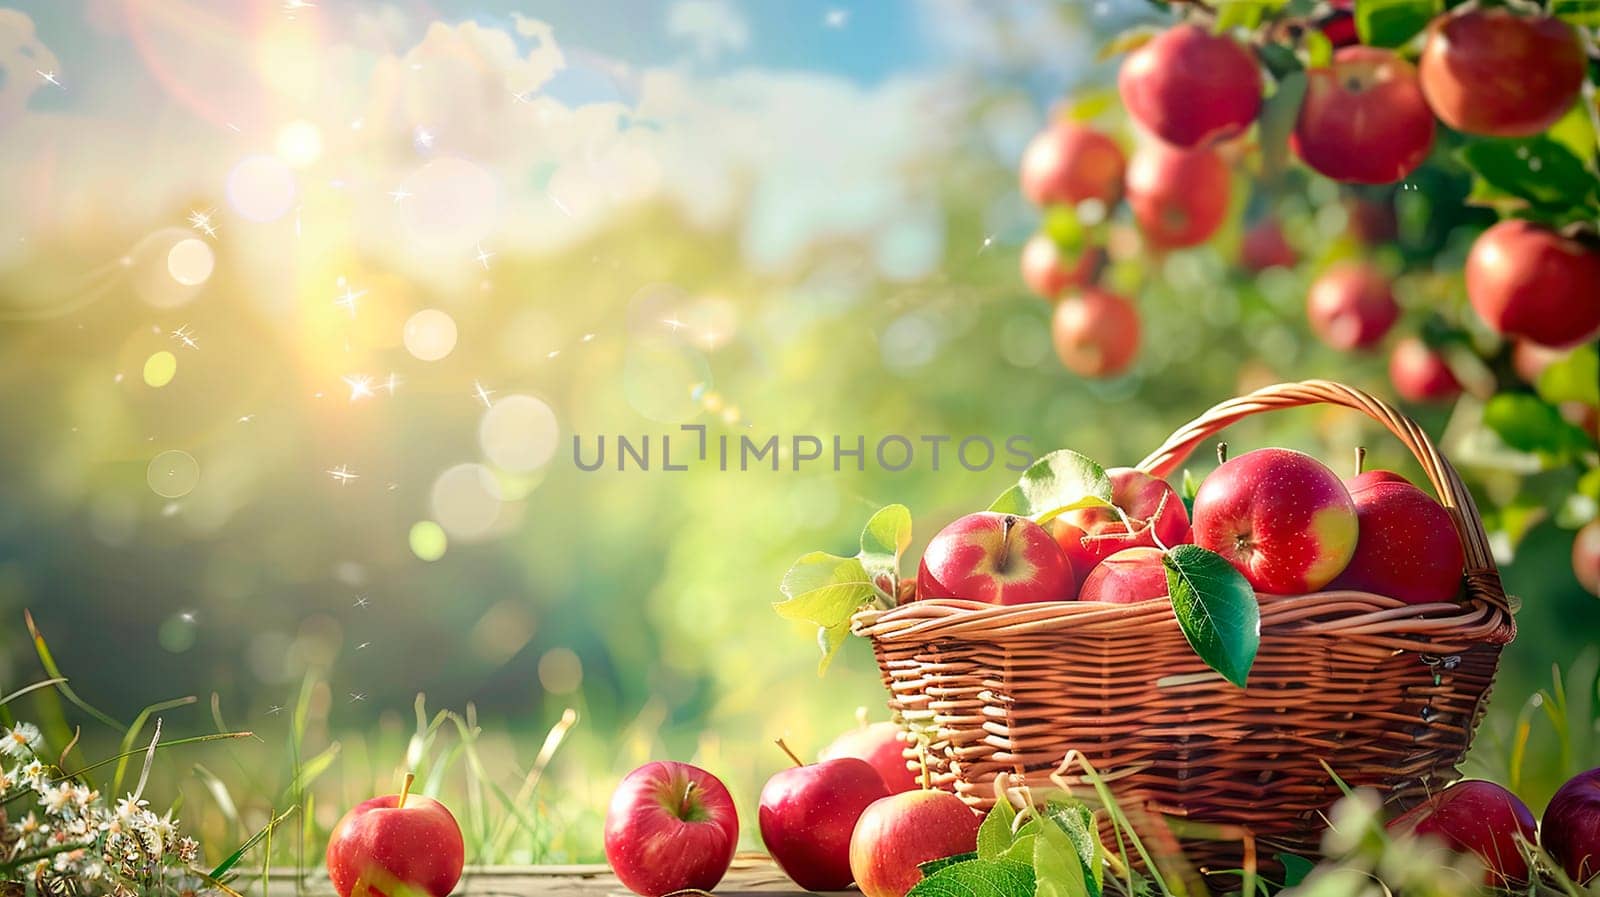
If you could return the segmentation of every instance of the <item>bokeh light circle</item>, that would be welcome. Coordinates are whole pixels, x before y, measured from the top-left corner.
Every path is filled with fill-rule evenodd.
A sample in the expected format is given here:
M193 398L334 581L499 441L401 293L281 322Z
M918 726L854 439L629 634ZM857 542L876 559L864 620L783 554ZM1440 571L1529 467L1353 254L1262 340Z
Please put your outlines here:
M450 315L437 309L424 309L411 316L406 322L403 329L403 340L408 352L421 361L436 361L448 356L455 347L458 335L456 323Z
M162 497L171 499L180 498L190 493L198 483L200 474L199 465L195 458L186 452L179 450L167 450L154 457L147 467L147 482L152 491Z
M152 388L162 388L171 382L175 376L177 368L177 358L171 351L162 350L154 353L147 358L144 364L142 375L145 383Z
M462 254L473 248L493 231L499 212L498 186L490 173L474 163L458 158L439 158L428 162L406 179L400 186L411 195L401 206L402 220L409 234L420 248L439 255Z
M257 155L245 158L232 169L226 182L226 191L230 204L238 214L252 221L269 222L281 217L292 207L297 189L294 174L286 162L274 156Z
M494 473L484 465L473 463L463 463L447 469L435 480L430 493L430 506L436 523L450 536L469 540L483 535L491 529L499 516L502 501L498 483Z
M157 635L158 642L163 649L171 653L183 653L192 648L197 639L197 624L193 614L185 612L174 615L163 621L158 628Z
M482 416L479 427L479 442L486 459L503 470L521 473L544 466L554 456L559 438L559 425L554 411L544 402L532 396L512 395L497 401Z
M186 238L174 244L167 254L167 269L174 280L185 286L197 286L207 281L214 270L214 254L209 245L202 240L195 238Z
M558 647L546 652L540 659L538 666L538 677L543 688L553 694L568 694L574 692L581 686L583 675L581 659L571 650L563 647Z
M321 156L323 143L320 130L309 121L299 120L290 123L280 130L275 141L275 149L279 158L294 168L304 168L310 166Z
M445 555L448 545L448 538L442 527L434 521L426 520L415 523L410 529L408 535L409 547L414 555L425 562L434 562Z
M629 347L624 365L623 378L624 393L630 406L646 418L663 423L675 423L690 420L700 412L699 396L711 387L711 374L706 360L698 351L675 340L658 338L637 341Z

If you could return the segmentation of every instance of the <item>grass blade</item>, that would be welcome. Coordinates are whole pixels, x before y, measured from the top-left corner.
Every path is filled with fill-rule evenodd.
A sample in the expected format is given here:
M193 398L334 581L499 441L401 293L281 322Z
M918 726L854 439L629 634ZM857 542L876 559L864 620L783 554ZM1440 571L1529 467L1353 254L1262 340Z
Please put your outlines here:
M120 793L122 782L126 773L127 759L134 743L139 737L144 725L153 714L195 703L197 699L193 696L187 696L151 705L143 709L135 719L133 725L127 730L121 743L122 759L118 761L113 777L112 786L110 790L113 795Z
M64 684L67 680L63 677L56 677L35 683L20 689L0 699L0 706L8 704L13 700L33 691L53 685Z
M61 680L57 687L59 692L78 708L109 727L121 731L124 727L114 719L86 702L70 687L55 661L42 634L38 629L30 611L24 610L26 625L45 671L52 678Z
M259 843L270 838L271 831L296 811L299 807L291 807L281 814L271 819L265 826L250 837L208 874L210 878L220 880L234 868L245 855ZM270 855L270 841L268 841L269 853Z
M198 743L252 737L255 733L248 731L239 731L195 736L163 742L160 748L168 748ZM59 782L80 777L86 773L144 752L144 747L117 755L80 768L74 772L62 775L52 781Z

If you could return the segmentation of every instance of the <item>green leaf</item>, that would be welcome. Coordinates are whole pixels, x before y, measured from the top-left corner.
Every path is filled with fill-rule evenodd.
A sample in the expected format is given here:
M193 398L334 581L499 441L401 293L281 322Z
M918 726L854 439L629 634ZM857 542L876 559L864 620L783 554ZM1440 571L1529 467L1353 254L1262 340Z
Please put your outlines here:
M1307 78L1304 71L1296 70L1287 73L1278 80L1276 91L1266 100L1260 119L1259 141L1263 155L1263 168L1268 175L1275 175L1288 169L1289 143L1307 88Z
M1071 838L1057 825L1042 827L1034 841L1033 865L1036 878L1036 897L1093 897L1099 890L1091 891L1085 867Z
M1404 45L1420 32L1443 8L1443 0L1356 0L1354 12L1358 34L1362 44L1380 47L1398 47Z
M1325 33L1319 30L1313 29L1305 32L1302 38L1307 54L1308 68L1322 68L1327 66L1331 63L1334 49L1332 42Z
M1460 159L1493 189L1523 200L1536 207L1560 212L1585 209L1594 200L1595 180L1572 150L1544 135L1526 139L1476 139L1459 150Z
M1550 0L1549 9L1551 14L1575 26L1584 27L1600 27L1600 0Z
M1083 866L1090 897L1100 897L1103 880L1105 849L1100 839L1093 811L1081 801L1051 800L1046 807L1046 815L1070 840Z
M1201 659L1235 686L1244 687L1259 646L1260 626L1258 602L1248 580L1221 555L1194 545L1178 545L1164 554L1163 558L1173 608L1185 637Z
M1554 456L1583 451L1591 445L1586 433L1563 417L1557 408L1536 396L1524 393L1499 393L1484 404L1483 423L1498 435L1507 446L1518 451Z
M1016 811L1007 801L999 800L985 817L979 828L977 838L977 854L982 859L994 859L1012 845L1014 839L1012 829L1016 816Z
M910 544L912 536L912 518L907 506L894 503L879 510L870 518L861 535L859 558L869 575L875 579L887 575L890 586L883 590L893 597L899 577L900 558Z
M877 594L872 578L859 558L844 558L822 552L812 552L800 558L785 575L781 588L788 600L773 604L775 611L783 618L811 622L824 627L832 627L846 621L865 603Z
M918 868L923 873L924 877L928 877L945 867L978 859L978 854L974 852L966 852L948 857L932 860L919 864Z
M1214 33L1224 33L1236 28L1255 29L1267 14L1278 11L1285 5L1286 0L1220 0L1215 5L1217 15L1213 28Z
M1114 36L1101 47L1096 57L1098 61L1104 62L1116 56L1136 50L1162 32L1164 28L1148 25L1137 25L1125 30Z
M1568 355L1550 364L1538 378L1537 389L1540 397L1553 404L1565 402L1580 402L1590 405L1600 405L1600 351L1592 344L1585 344L1575 349Z
M1297 855L1286 853L1279 853L1275 855L1285 870L1284 888L1292 888L1304 882L1307 876L1314 868L1314 863L1306 858Z
M1036 522L1043 523L1066 511L1090 507L1110 507L1112 497L1111 483L1106 472L1099 464L1080 454L1067 450L1057 450L1046 455L1035 462L1023 473L1018 483L996 499L987 510L994 512L1030 517Z
M973 859L944 866L918 883L908 892L907 897L1034 897L1036 879L1033 868L1026 864L1010 860Z

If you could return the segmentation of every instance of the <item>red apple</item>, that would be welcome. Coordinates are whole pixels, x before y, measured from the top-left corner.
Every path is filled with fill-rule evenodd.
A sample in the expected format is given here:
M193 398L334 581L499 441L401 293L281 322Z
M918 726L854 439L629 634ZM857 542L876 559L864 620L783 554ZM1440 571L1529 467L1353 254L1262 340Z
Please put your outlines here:
M1587 70L1584 51L1573 28L1560 20L1543 16L1522 16L1505 9L1474 9L1438 17L1431 23L1418 67L1422 91L1436 116L1451 127L1468 133L1497 137L1529 137L1544 131L1564 115L1579 95Z
M1575 535L1572 550L1572 564L1575 576L1585 589L1596 596L1600 596L1600 518L1589 522L1579 529Z
M1183 503L1171 486L1163 480L1132 468L1113 468L1107 471L1112 487L1112 503L1122 510L1133 527L1132 532L1113 509L1091 508L1069 511L1054 518L1046 525L1077 571L1088 571L1111 555L1124 549L1143 546L1173 546L1191 541L1189 518Z
M1544 226L1520 219L1508 219L1493 225L1475 240L1465 264L1466 291L1472 306L1489 327L1502 335L1525 338L1541 345L1556 348L1571 348L1594 337L1600 325L1600 250Z
M922 790L893 795L882 799L869 806L857 822L850 844L850 864L857 886L866 897L903 897L922 877L919 867L922 863L975 851L980 818L953 793L935 790Z
M1564 784L1555 794L1545 809L1540 830L1540 840L1546 851L1559 862L1569 878L1581 887L1600 875L1600 767L1579 774Z
M1168 144L1181 147L1196 147L1243 132L1254 120L1261 106L1262 77L1253 53L1229 36L1212 34L1208 29L1185 23L1165 31L1128 55L1119 71L1118 84L1120 95L1131 116L1143 127Z
M1400 310L1394 298L1389 279L1371 265L1364 263L1340 263L1331 267L1312 284L1307 297L1307 314L1312 328L1323 342L1332 347L1344 351L1369 348L1381 340L1399 317Z
M776 863L798 886L809 891L837 891L847 889L853 880L850 864L850 839L860 815L870 805L890 794L876 770L863 760L847 757L805 766L795 759L796 766L774 774L762 790L759 808L759 826L763 842Z
M1557 361L1562 360L1569 354L1569 350L1554 349L1526 340L1518 340L1513 347L1511 358L1512 367L1518 377L1531 386L1536 385L1544 370Z
M1219 155L1210 149L1183 150L1152 142L1135 151L1127 172L1127 198L1140 229L1151 246L1160 249L1182 248L1202 244L1217 232L1227 216L1231 190L1229 170Z
M1391 50L1362 46L1339 48L1329 66L1308 70L1306 93L1290 143L1304 163L1326 176L1344 182L1382 184L1402 180L1427 158L1434 139L1434 118L1423 97L1413 66Z
M1388 827L1391 831L1439 838L1452 850L1474 852L1487 866L1485 884L1498 887L1527 882L1529 871L1527 861L1517 842L1518 835L1529 844L1535 843L1535 820L1527 806L1511 792L1494 783L1478 780L1463 780L1452 785L1390 822Z
M1052 340L1059 358L1069 371L1083 377L1110 377L1121 373L1134 361L1140 342L1140 319L1134 306L1119 295L1094 287L1085 287L1077 295L1069 296L1057 305L1052 320Z
M908 768L904 753L906 744L900 727L893 722L883 721L870 724L863 724L856 729L843 733L818 755L822 761L845 757L853 757L865 761L877 771L891 794L920 788L919 774Z
M1121 550L1109 556L1089 572L1080 591L1079 600L1129 604L1166 597L1169 591L1166 570L1162 560L1164 552L1154 547L1136 547Z
M1240 265L1251 273L1259 273L1273 267L1292 268L1298 263L1298 255L1285 237L1281 224L1276 218L1268 217L1260 220L1246 231L1241 242Z
M1065 259L1058 244L1046 234L1040 233L1030 238L1022 250L1020 261L1021 273L1025 284L1037 295L1050 300L1057 300L1065 290L1091 284L1104 261L1104 252L1096 247L1087 248L1072 263Z
M1376 201L1355 197L1348 197L1344 203L1348 221L1348 231L1357 240L1367 246L1380 246L1391 242L1397 237L1398 225L1393 207L1388 201Z
M919 598L959 598L999 605L1007 605L1072 599L1076 593L1076 579L1071 563L1048 532L1028 518L990 512L981 512L963 516L936 533L925 551L919 569L917 592Z
M710 890L719 883L730 865L737 845L739 825L733 800L720 780L704 770L683 762L661 761L644 764L624 778L613 795L606 815L604 845L607 859L619 881L630 890L645 897L657 897L685 889Z
M359 804L347 812L334 827L326 851L326 862L332 886L341 897L376 897L425 894L434 897L447 897L460 879L464 861L464 845L461 831L449 810L435 799L407 794L413 777L409 776L400 794L375 797Z
M1355 505L1339 477L1319 461L1300 452L1265 447L1228 460L1203 481L1194 498L1194 543L1225 556L1258 591L1275 594L1302 594L1317 591L1335 579L1354 554L1358 532Z
M1348 8L1335 6L1315 22L1318 29L1327 37L1334 48L1356 45L1361 43L1353 12Z
M1358 538L1355 552L1345 570L1332 581L1331 588L1371 592L1392 597L1413 605L1457 600L1460 592L1465 560L1460 538L1447 511L1437 501L1409 483L1375 480L1376 471L1361 475L1368 478L1358 488L1355 477L1348 482L1358 521Z
M1362 472L1346 480L1347 490L1353 495L1359 490L1385 483L1393 483L1414 486L1408 479L1392 471L1380 469L1375 469Z
M1404 399L1414 402L1434 402L1451 400L1461 394L1461 386L1441 353L1431 348L1420 338L1408 337L1397 342L1390 357L1389 375L1397 393Z
M1020 165L1021 192L1032 203L1042 206L1062 204L1075 206L1086 200L1097 200L1108 210L1121 198L1125 159L1122 149L1108 136L1073 122L1062 120L1054 123L1031 141L1024 152Z

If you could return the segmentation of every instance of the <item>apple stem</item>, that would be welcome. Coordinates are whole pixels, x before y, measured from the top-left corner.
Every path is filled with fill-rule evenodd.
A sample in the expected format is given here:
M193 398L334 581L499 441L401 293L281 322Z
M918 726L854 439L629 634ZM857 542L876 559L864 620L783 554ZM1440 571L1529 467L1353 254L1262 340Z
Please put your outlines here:
M783 753L791 759L796 767L800 767L805 765L795 753L789 748L784 739L780 738L775 740L775 743Z
M400 792L398 798L396 809L403 809L415 779L415 774L408 773L405 778Z
M931 779L928 769L927 754L927 744L925 738L919 737L917 741L917 755L921 771L919 778L920 789L924 791L932 790Z
M1226 463L1227 459L1228 445L1226 442L1219 442L1216 449L1216 453L1219 464Z
M1355 450L1355 474L1358 476L1363 473L1364 464L1367 451L1364 446L1358 445Z
M1003 519L1002 545L1001 545L996 569L1004 570L1007 565L1010 545L1009 536L1017 521L1016 516L1006 515Z

